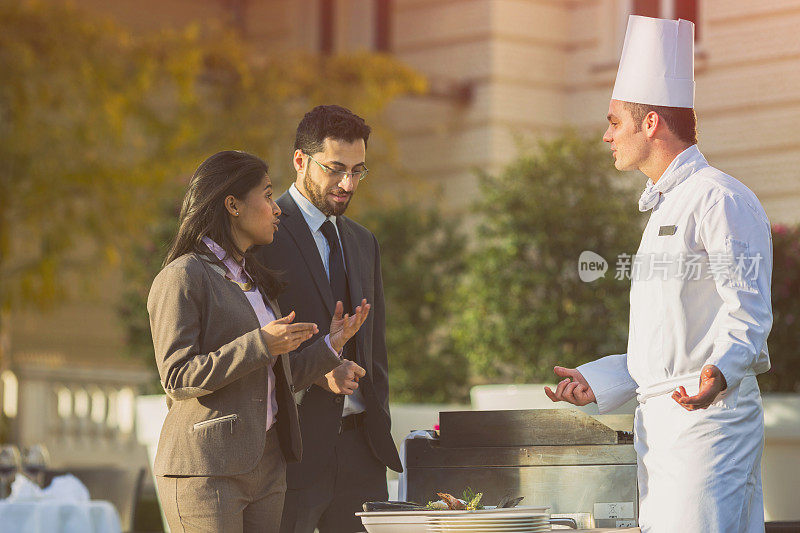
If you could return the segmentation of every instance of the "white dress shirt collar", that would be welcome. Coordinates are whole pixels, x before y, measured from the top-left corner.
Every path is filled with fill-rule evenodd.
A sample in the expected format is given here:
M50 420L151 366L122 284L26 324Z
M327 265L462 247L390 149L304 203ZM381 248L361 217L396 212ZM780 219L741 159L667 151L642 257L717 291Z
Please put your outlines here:
M244 282L252 280L245 270L245 260L243 257L241 265L219 245L208 236L203 236L202 241L215 255L225 266L234 281Z

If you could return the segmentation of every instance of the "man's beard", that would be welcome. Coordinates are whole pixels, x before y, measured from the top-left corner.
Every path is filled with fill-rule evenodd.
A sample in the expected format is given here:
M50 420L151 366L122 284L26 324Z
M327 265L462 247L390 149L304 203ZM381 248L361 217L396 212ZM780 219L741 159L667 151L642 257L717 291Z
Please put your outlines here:
M347 203L331 205L326 202L326 194L311 178L309 174L309 167L307 167L304 176L303 184L305 189L309 196L309 200L326 216L339 216L343 214L348 206L352 195L349 197Z

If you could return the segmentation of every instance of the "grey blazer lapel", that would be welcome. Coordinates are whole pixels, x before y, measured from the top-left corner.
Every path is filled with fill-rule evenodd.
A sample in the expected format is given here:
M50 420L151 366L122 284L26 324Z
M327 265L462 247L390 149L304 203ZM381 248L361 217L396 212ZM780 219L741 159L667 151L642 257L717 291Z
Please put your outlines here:
M238 285L226 277L227 270L219 260L209 251L208 255L204 255L200 254L200 257L212 271L219 275L219 279L225 280L222 284L225 289L236 294L236 297L246 303L247 307L250 311L256 325L260 325L258 317L255 311L244 293ZM280 318L280 314L276 314L276 318ZM266 297L264 301L269 301ZM272 306L272 301L269 305ZM207 246L205 249L208 250Z
M283 366L283 373L286 384L293 393L294 391L292 381L292 377L288 357L279 357L280 364ZM276 319L282 318L282 315L277 300L271 299L259 290L263 299L266 304L272 311ZM224 278L226 271L219 263L212 262L211 257L205 259L210 268ZM247 302L249 308L252 310L252 307L243 292L240 289L238 292L243 296ZM259 323L258 318L254 310L252 311L257 323Z
M297 245L306 264L311 272L315 284L330 314L333 315L334 309L333 293L315 242L308 226L301 212L289 193L285 192L277 201L282 211L281 224L291 236Z
M289 359L287 354L284 354L279 357L280 363L283 368L283 375L287 385L292 393L294 393L293 379L291 371ZM276 300L271 299L264 295L264 299L271 309L276 318L277 319L281 318L282 314L279 306Z

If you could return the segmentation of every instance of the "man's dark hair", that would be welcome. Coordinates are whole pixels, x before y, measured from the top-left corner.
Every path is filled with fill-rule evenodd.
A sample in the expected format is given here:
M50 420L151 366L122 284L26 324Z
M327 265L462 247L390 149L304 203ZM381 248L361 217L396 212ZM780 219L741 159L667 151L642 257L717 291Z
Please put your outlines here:
M330 138L351 143L360 138L364 140L366 146L371 130L362 118L345 108L335 105L320 105L306 113L297 128L294 149L298 149L307 154L314 154L324 150L324 139Z
M666 124L669 130L681 140L690 144L697 144L697 121L695 112L693 108L670 107L628 102L624 102L625 106L631 114L633 119L637 125L637 131L641 130L641 124L648 113L655 112Z

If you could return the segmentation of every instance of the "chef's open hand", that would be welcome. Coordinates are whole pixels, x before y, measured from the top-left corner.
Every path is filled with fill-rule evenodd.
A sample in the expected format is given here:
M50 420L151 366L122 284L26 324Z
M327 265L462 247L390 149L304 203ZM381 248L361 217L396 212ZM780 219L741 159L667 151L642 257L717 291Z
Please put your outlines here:
M318 332L317 324L311 323L292 323L295 317L295 313L293 310L289 315L270 322L261 328L261 334L271 355L275 356L293 351L301 344Z
M319 385L330 392L336 394L351 395L358 387L358 380L366 374L365 370L353 361L343 359L341 364L333 370L327 374Z
M690 411L708 408L716 399L720 392L727 388L726 379L720 370L715 365L705 365L701 373L699 390L697 395L693 396L689 396L682 385L677 390L673 392L672 397L679 405Z
M366 299L362 299L360 306L356 307L355 313L351 316L348 314L343 314L343 305L341 301L337 301L329 332L329 340L334 350L338 353L342 350L346 342L356 333L367 318L371 306L367 303Z
M555 374L566 379L558 383L555 391L551 390L550 387L545 387L545 393L553 402L564 401L577 406L583 406L596 401L596 398L589 384L583 376L577 369L573 369L556 366L554 369Z

